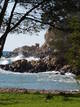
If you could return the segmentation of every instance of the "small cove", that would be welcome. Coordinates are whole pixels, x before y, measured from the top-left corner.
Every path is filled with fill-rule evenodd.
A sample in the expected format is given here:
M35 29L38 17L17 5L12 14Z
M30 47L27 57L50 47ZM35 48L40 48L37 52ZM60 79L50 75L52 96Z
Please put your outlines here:
M50 72L52 71L40 73L14 73L10 71L7 71L0 69L0 88L21 88L30 89L45 90L51 90L66 91L79 91L80 89L80 83L75 80L73 76L69 75L64 75L58 74L57 75L55 71Z
M48 72L43 71L42 73L21 73L8 71L0 69L0 88L22 88L29 89L44 90L51 90L66 91L79 91L80 89L80 81L75 80L75 75L70 73L66 73L65 75L61 75L60 72L56 71L46 71ZM10 63L16 60L19 60L24 58L23 55L19 54L18 56L14 57L12 57L8 58L4 57L1 59L0 60L0 64L5 64ZM33 60L39 60L39 58L29 57L25 58L25 59L30 61Z

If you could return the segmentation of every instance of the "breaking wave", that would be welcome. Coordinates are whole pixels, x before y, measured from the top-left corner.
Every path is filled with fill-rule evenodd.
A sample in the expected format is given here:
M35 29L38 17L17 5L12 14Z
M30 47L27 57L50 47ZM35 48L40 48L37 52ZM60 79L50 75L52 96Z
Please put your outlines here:
M53 90L58 90L58 91L62 90L64 91L75 90L73 91L78 90L76 91L80 90L80 81L78 81L75 79L75 75L71 73L65 73L65 75L61 75L59 71L51 71L36 73L23 73L15 72L7 71L0 69L0 87L3 88L19 88L34 89L38 89ZM2 57L0 60L0 64L5 65L5 64L9 64L15 61L23 59L30 61L33 60L39 60L39 58L31 57L25 57L21 54L20 54L17 56L8 58Z

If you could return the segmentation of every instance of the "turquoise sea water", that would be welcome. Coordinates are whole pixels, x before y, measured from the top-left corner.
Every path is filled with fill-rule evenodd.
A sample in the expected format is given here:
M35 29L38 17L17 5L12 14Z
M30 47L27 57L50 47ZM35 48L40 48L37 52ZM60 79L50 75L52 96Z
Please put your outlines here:
M49 71L45 72L45 71L42 73L14 73L10 71L7 71L0 69L0 87L3 88L21 88L32 89L47 90L53 90L70 91L68 90L76 91L80 90L80 82L75 80L75 75L74 75L70 73L66 73L65 75L61 75L58 71ZM21 56L17 56L12 58L4 58L0 59L0 64L12 63L10 62L16 60L17 60L21 58L22 60L23 56L23 55L18 54ZM34 59L31 57L29 58L26 59L29 60ZM6 53L5 53L4 56L8 54Z
M55 72L40 73L35 74L37 73L32 74L34 73L22 73L24 74L16 73L11 73L10 71L8 72L9 71L4 71L0 69L0 87L3 88L22 88L31 89L35 89L44 90L42 89L47 90L57 90L61 91L59 90L63 91L76 90L74 91L80 90L80 85L74 78L69 76L70 75L65 75L65 76L63 75L53 73Z

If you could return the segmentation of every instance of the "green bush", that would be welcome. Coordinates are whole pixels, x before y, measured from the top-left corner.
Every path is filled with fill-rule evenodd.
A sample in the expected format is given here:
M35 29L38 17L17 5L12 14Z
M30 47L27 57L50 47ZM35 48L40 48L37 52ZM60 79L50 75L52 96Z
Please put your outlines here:
M68 62L68 63L72 66L73 70L79 70L80 68L80 29L79 31L80 28L80 24L78 19L77 18L73 18L69 24L70 24L70 26L73 30L70 35L68 39L68 41L71 45L69 49L68 50L65 55Z

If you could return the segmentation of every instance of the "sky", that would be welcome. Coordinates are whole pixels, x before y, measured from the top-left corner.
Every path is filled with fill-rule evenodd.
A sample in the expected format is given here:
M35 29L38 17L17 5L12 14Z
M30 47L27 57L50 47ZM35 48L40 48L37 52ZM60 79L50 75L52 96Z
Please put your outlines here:
M4 51L13 51L15 48L20 47L25 45L32 46L30 45L35 45L35 43L39 43L41 47L41 45L44 43L45 39L44 41L44 36L46 32L46 30L42 30L38 33L38 37L36 34L30 35L29 33L25 34L16 34L18 33L10 34L8 36L4 47ZM6 17L8 17L10 15L12 8L14 4L14 2L10 2L7 9L6 13ZM21 6L18 4L15 10L15 12L20 12L25 13L26 12L25 8ZM39 14L37 14L37 17L40 18ZM2 35L1 33L0 36ZM32 13L34 13L33 11ZM30 6L29 7L30 9Z
M15 48L20 47L25 45L32 46L30 45L35 45L35 43L39 43L40 45L41 46L44 42L45 41L44 36L46 32L46 30L43 30L39 32L38 35L34 34L33 35L27 34L20 34L22 33L18 34L17 33L11 34L9 34L6 40L5 46L4 47L4 51L13 51ZM1 37L1 33L0 35Z

